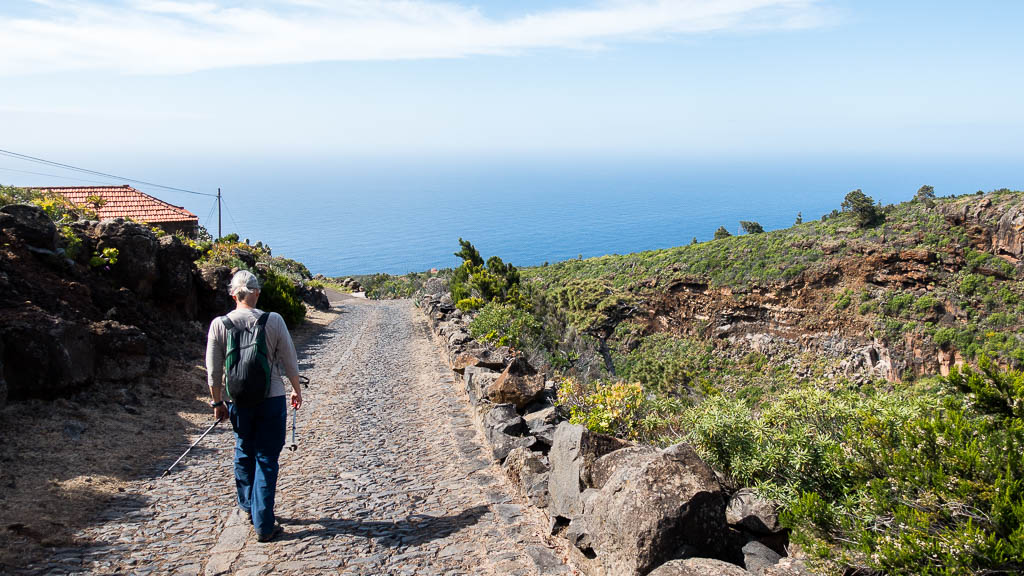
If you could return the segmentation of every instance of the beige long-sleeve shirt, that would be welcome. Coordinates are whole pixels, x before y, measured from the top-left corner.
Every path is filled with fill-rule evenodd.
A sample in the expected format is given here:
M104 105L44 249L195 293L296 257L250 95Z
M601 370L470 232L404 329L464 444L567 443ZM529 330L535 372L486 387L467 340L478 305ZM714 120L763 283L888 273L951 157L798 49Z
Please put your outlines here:
M286 388L282 375L292 378L298 378L299 373L295 348L283 318L277 312L271 312L266 324L266 335L269 358L272 368L271 389L268 397L282 396L286 394ZM206 356L206 363L209 386L213 389L223 387L224 358L226 353L227 339L227 329L218 317L212 321L209 329ZM239 328L251 328L263 312L258 309L235 309L226 316Z

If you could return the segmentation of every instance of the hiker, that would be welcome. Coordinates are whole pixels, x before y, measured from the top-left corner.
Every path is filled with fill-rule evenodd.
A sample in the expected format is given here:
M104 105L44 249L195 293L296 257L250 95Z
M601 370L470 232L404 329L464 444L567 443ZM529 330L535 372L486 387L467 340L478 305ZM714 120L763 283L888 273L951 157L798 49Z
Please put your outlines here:
M206 364L214 414L218 421L229 417L236 436L234 463L238 505L249 514L259 541L265 542L273 539L282 532L274 517L275 493L279 469L278 458L285 443L287 416L282 370L291 385L290 402L295 410L302 404L296 351L283 318L277 312L265 313L255 307L260 294L260 285L256 276L245 270L235 273L230 282L229 291L236 303L236 309L225 316L214 319L209 328L206 358ZM256 342L256 346L241 346L238 354L232 353L224 364L231 338L231 344ZM265 348L260 352L259 338L255 336L262 328L265 335ZM257 384L251 384L255 372ZM227 381L221 384L226 373ZM266 378L268 367L270 378Z

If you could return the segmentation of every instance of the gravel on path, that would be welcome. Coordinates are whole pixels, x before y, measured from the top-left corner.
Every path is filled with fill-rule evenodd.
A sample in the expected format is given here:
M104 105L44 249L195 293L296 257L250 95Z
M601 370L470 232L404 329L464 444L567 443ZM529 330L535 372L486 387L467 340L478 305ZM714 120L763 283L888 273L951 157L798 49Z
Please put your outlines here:
M85 546L55 550L47 562L29 567L28 573L65 574L143 574L212 575L216 574L479 575L540 575L572 573L546 536L544 516L513 496L499 467L492 462L423 318L408 300L374 301L350 298L340 301L341 315L300 351L300 371L311 379L298 420L298 450L282 452L276 511L285 534L271 543L258 543L246 516L235 506L232 469L233 435L228 427L219 427L168 477L138 483L77 537Z

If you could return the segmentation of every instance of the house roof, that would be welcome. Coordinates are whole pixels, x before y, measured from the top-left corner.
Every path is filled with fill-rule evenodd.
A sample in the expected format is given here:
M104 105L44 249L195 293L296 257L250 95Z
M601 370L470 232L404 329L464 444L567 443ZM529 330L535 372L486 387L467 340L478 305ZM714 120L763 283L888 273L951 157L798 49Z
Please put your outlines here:
M87 197L98 196L104 199L105 203L96 210L100 220L119 218L128 218L147 223L178 222L198 221L198 217L184 208L170 204L126 185L120 186L45 187L35 189L59 193L75 204L88 205Z

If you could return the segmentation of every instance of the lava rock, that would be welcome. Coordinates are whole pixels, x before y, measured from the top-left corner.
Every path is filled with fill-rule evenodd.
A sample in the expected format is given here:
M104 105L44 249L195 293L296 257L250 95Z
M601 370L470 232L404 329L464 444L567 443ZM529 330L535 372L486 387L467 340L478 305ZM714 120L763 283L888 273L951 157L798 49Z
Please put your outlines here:
M774 534L783 530L778 519L778 506L774 503L760 497L751 489L745 488L738 491L730 498L726 512L726 518L728 523L736 528L757 534Z
M649 576L750 576L751 573L733 564L710 558L690 558L683 560L674 560L662 565L649 574Z
M721 554L726 530L725 513L726 497L712 469L700 459L693 448L686 444L679 444L659 452L635 450L624 456L603 487L584 508L583 517L592 537L594 558L591 562L600 574L625 576L645 574L674 557L684 548L704 556L717 556Z
M551 511L553 515L571 519L583 512L581 494L590 478L590 467L601 456L631 445L627 442L610 436L591 432L583 426L562 422L555 431L549 458L551 469L549 480L549 489L551 496Z
M58 241L58 233L55 225L42 208L29 204L14 204L1 207L0 212L10 217L0 220L0 225L3 229L8 231L28 245L48 250L56 250Z
M523 358L517 358L510 363L496 380L486 388L485 393L489 400L495 403L512 403L520 410L536 400L544 390L544 378L542 374L538 374Z
M752 541L743 546L742 551L744 560L744 564L747 570L758 576L764 576L765 570L777 564L782 557L769 547L757 541Z
M158 241L153 232L145 225L118 218L99 222L95 229L97 237L96 245L98 253L107 248L114 248L118 250L117 263L111 266L109 274L120 285L128 288L141 298L147 298L153 295L153 287L159 277L159 272L157 263Z
M525 447L517 447L510 452L505 460L503 467L506 474L510 479L518 494L527 498L531 504L540 508L548 507L548 492L547 488L549 472L549 467L543 455L531 451Z
M158 274L158 280L154 287L154 294L161 305L177 310L190 320L196 318L198 311L198 299L196 283L193 272L194 262L198 256L197 251L184 243L175 235L167 235L159 239L156 258Z

